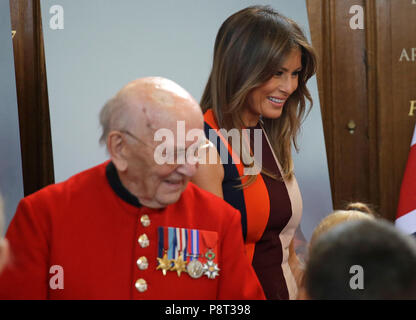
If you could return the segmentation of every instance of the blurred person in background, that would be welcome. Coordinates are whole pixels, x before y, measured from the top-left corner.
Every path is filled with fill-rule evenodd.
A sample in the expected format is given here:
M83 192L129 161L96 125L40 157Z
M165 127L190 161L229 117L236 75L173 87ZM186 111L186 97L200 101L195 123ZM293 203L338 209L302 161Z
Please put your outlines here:
M416 299L416 239L402 233L389 222L379 219L360 219L353 221L346 221L332 228L318 238L311 246L305 273L305 279L306 299L357 299L361 300L386 299Z
M345 210L337 210L325 217L318 225L314 230L312 234L311 239L308 245L308 249L316 242L319 237L327 232L332 228L342 223L349 221L360 220L373 219L375 218L375 214L371 208L367 205L363 203L359 202L354 202L356 203L351 203L346 206ZM304 279L304 275L303 273L299 290L299 295L298 299L302 300L307 298L305 287ZM305 255L305 262L308 258L308 251ZM305 269L306 265L304 263L303 268Z
M345 210L337 210L325 217L318 225L314 230L309 243L309 246L312 246L315 241L323 234L329 230L333 227L341 223L352 220L371 219L375 219L375 214L371 208L367 205L360 202L351 203L346 206Z

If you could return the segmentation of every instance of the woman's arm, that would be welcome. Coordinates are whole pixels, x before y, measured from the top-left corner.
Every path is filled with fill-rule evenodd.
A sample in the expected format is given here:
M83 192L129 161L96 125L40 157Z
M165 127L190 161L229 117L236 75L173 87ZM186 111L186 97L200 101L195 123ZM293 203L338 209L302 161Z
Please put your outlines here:
M200 163L196 174L192 177L191 181L201 188L223 198L222 184L224 177L224 169L221 163L220 157L215 147L212 144L208 149L205 159L204 163ZM211 157L215 161L209 161Z

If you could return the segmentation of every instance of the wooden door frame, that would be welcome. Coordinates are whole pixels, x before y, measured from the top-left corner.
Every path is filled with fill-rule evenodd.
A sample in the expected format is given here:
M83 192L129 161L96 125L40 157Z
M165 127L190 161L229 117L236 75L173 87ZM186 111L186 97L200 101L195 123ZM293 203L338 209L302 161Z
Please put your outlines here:
M23 179L25 197L47 185L54 183L54 173L48 97L42 25L40 5L40 0L10 0L11 24L16 33L13 39L14 57L19 121L21 145Z

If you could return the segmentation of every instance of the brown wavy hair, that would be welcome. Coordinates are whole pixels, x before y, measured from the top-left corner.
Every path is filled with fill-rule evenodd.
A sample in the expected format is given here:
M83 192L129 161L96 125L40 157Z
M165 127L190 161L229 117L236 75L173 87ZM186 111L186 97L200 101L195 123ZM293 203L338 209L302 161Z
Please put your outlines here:
M221 26L216 38L214 49L213 67L200 102L203 113L212 108L218 126L227 130L234 128L241 130L244 126L241 116L243 110L247 105L247 97L252 90L260 86L275 75L293 49L297 48L301 50L302 69L299 74L298 86L286 102L281 115L278 119L269 119L263 118L263 127L269 139L273 149L282 166L283 176L290 180L293 175L293 161L291 153L291 142L298 151L296 138L303 120L312 106L312 99L305 83L316 73L316 55L301 29L294 21L280 14L269 6L251 6L231 15ZM306 112L306 100L310 101L310 108ZM249 178L250 183L255 180L256 175Z

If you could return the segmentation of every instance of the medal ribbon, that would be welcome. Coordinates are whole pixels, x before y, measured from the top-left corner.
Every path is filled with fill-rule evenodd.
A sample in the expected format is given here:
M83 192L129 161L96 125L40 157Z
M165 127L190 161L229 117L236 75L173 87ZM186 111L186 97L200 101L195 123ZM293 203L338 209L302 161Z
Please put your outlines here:
M182 246L183 251L184 261L186 261L187 255L187 238L188 232L187 234L187 229L182 228L180 234L181 232L181 241L183 248Z
M200 250L202 261L205 261L205 253L207 252L206 241L205 243L203 236L204 238L204 234L206 231L201 230L199 231L200 233L201 238L200 245Z
M175 259L180 258L178 257L182 254L185 261L186 261L185 257L186 241L186 229L182 228L175 228L175 237L176 235L175 242Z
M174 259L175 257L175 244L174 246L176 239L175 241L176 235L175 228L171 227L169 227L167 228L168 234L168 259Z
M190 229L188 233L188 247L190 251L191 259L190 257L191 262L193 259L198 259L199 251L199 230L195 229Z
M164 253L164 228L162 227L158 227L158 257L161 258L163 257Z
M217 246L217 232L209 231L201 231L201 235L203 246L204 244L204 250L206 247L206 251L202 251L201 249L202 254L204 254L210 250L215 254L215 256L214 261L217 262L217 254L216 250Z
M175 250L175 259L178 259L180 255L182 245L181 241L180 232L180 228L175 228L175 244L174 242Z

